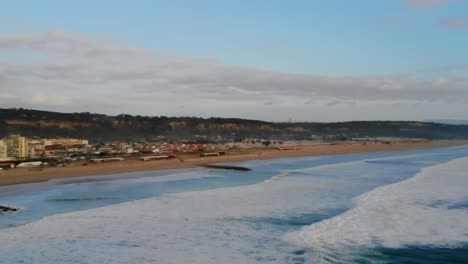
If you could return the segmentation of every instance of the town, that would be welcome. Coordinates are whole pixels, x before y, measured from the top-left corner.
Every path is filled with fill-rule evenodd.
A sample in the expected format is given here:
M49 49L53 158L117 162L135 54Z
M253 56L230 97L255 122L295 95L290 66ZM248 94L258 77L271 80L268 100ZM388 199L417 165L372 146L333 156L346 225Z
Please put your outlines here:
M71 165L88 165L92 163L103 163L124 161L124 159L146 161L172 159L182 159L186 157L207 157L223 155L245 149L274 149L280 151L294 150L304 146L324 145L335 144L340 141L333 137L314 137L313 139L296 141L292 140L288 141L257 139L250 138L246 139L220 143L201 143L181 140L175 142L171 141L167 142L163 140L155 142L132 142L116 141L104 143L90 143L88 139L65 138L55 138L47 139L29 138L19 135L12 134L0 140L0 170L19 168L63 167ZM349 144L389 144L399 142L419 142L426 139L420 139L380 137L374 138L366 137L364 138L354 138L343 141Z
M61 167L77 161L83 161L94 163L122 161L126 158L138 158L144 161L163 159L169 159L178 157L183 153L197 153L202 156L217 155L222 155L226 150L235 146L227 144L191 144L180 142L127 143L118 141L102 144L92 144L86 139L65 138L43 139L30 139L20 135L9 135L0 141L0 168L4 170L6 169L30 167Z

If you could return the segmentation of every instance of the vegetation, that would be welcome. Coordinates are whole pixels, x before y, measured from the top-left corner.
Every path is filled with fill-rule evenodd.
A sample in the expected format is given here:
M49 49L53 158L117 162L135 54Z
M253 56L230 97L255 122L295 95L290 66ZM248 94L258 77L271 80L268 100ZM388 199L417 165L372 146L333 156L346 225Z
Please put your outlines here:
M468 138L468 125L451 125L423 122L393 121L371 121L324 123L276 123L253 120L226 118L168 117L162 116L157 117L124 115L112 116L88 113L62 113L23 109L19 109L0 109L0 137L12 134L20 134L30 137L50 138L55 137L63 137L86 138L94 142L113 140L129 140L136 141L175 140L182 139L198 141L209 141L238 140L246 138L282 139L309 139L313 136L320 136L332 139L346 139L352 137L404 137L438 139L455 139Z

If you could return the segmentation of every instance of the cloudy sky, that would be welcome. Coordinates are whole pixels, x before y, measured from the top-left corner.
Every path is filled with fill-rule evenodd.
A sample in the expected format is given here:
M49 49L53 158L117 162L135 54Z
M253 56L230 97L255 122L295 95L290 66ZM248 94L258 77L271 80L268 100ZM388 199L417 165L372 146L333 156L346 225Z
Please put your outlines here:
M213 116L285 121L291 118L296 121L395 120L468 119L468 1L462 0L251 0L247 1L185 0L160 1L154 0L90 0L74 1L52 0L2 1L0 12L0 107L18 107L68 112L93 112L111 114L127 113L132 114L178 116Z

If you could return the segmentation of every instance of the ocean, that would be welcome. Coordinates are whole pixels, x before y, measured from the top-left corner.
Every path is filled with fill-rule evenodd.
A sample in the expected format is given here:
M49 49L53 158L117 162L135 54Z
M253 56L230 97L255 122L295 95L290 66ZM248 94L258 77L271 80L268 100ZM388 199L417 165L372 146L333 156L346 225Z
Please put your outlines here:
M20 213L0 215L0 263L435 263L468 263L468 147L453 148L261 160L230 163L251 168L249 172L217 170L201 168L192 169L141 172L104 176L54 180L44 183L0 187L0 204L22 208Z

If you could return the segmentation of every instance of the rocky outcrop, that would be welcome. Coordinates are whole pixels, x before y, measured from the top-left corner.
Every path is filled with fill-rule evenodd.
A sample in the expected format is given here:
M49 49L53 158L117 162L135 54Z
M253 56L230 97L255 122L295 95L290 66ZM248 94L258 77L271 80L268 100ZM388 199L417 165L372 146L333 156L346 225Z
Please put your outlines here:
M245 167L238 166L222 165L221 165L203 164L202 167L213 169L219 169L230 170L247 171L251 171L252 169Z
M11 207L1 206L0 204L0 214L12 212L15 212L19 210L19 209Z

